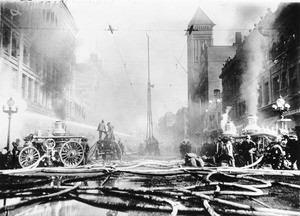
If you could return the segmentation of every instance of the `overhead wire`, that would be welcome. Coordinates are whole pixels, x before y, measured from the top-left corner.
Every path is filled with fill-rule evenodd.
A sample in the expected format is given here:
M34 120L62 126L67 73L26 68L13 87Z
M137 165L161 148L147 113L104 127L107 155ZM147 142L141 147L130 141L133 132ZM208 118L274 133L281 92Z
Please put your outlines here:
M117 42L115 37L113 33L117 30L111 28L110 30L114 41L114 43L118 52L120 58L123 65L124 71L128 80L132 94L134 100L136 97L136 95L134 91L132 86L133 84L130 78L127 70L126 63L124 60L123 56ZM107 20L107 24L110 28L111 26L109 20L109 19L105 14ZM110 12L111 12L113 8L112 3L114 2L111 2L110 5Z
M184 32L187 30L177 29L133 29L119 29L116 31L133 32ZM38 27L40 26L32 27L18 27L10 26L11 29L31 30L50 30L65 31L69 31L71 30L67 28L49 27ZM215 29L212 31L251 31L254 29L250 28L228 28L224 29ZM95 26L91 27L79 28L82 30L88 30L90 29L98 31L102 31L104 32L108 30L106 29L95 28ZM273 27L275 28L264 28L264 30L281 30L284 28L279 28ZM6 28L4 27L0 27L0 29Z
M187 39L185 44L180 55L180 57L178 60L175 56L175 58L180 65L186 73L187 74L188 74L187 70L185 70L181 63L181 62L183 55L185 49L186 51L187 44L190 42L191 38L192 32L190 33L189 34L188 29L186 30L185 31L187 35ZM177 70L177 66L175 71L174 69L174 71L170 85L171 88L174 81ZM190 27L193 32L193 27L195 21L194 19ZM173 89L170 89L167 95L169 95L172 90Z

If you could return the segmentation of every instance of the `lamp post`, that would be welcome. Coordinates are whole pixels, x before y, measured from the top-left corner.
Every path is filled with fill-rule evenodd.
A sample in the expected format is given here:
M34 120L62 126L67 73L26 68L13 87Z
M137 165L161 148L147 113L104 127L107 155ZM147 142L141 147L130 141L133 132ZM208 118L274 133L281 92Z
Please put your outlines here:
M4 109L6 108L4 104L3 107L3 112L8 114L8 127L7 144L7 149L9 152L10 136L10 129L12 114L17 113L18 111L18 107L14 107L16 108L14 109L13 110L15 102L14 101L11 97L7 102L8 109Z
M289 110L290 106L289 104L285 102L285 101L282 97L281 95L280 98L276 100L276 104L273 104L272 107L274 111L279 113L281 119L283 119L284 118L283 113Z
M273 111L278 112L280 116L280 120L278 120L282 122L282 129L284 129L284 122L289 121L291 120L289 119L284 119L283 113L289 110L290 106L289 104L285 102L285 101L282 97L281 95L279 98L279 99L276 100L276 104L274 104L272 105Z

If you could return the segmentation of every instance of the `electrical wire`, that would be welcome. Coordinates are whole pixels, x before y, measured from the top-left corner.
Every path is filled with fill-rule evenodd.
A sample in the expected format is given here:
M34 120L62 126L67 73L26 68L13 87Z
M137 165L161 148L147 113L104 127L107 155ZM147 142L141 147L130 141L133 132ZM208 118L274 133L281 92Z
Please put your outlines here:
M127 70L126 63L124 60L123 56L117 42L115 37L113 33L115 33L113 32L117 30L111 28L111 33L117 50L122 63L124 68L124 71L128 80L132 94L134 100L136 97L136 95L132 86L133 84L130 78ZM109 17L106 16L107 20L107 23L110 28L111 26L109 21ZM113 9L113 6L111 2L110 7L110 13ZM107 31L106 29L105 31Z
M178 29L134 29L119 29L113 31L124 32L186 32L186 30ZM18 27L10 26L11 29L30 30L46 30L65 31L70 31L70 29L66 28L45 27ZM248 28L229 28L225 29L213 29L213 31L251 31L254 29ZM105 32L109 30L105 29L102 29L96 28L94 26L89 28L88 27L82 28L82 27L78 29L82 30L90 30L101 31ZM284 28L264 28L264 30L270 30L268 31L277 30L284 30ZM0 27L0 29L7 28L5 27Z

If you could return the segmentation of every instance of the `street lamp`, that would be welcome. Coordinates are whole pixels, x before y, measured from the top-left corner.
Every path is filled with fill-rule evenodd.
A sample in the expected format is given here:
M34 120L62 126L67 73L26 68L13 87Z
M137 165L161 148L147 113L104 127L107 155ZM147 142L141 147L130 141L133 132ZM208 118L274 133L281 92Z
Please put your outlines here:
M276 100L276 104L273 104L272 107L274 111L279 113L280 114L280 118L282 119L284 118L283 113L289 110L290 106L289 104L285 102L285 101L282 97L281 95L280 98Z
M7 149L9 152L10 136L10 127L12 115L13 114L18 112L18 107L15 107L15 109L13 109L15 104L14 100L11 97L7 102L8 109L4 109L6 108L4 104L3 107L3 112L8 114L8 127L7 144Z
M291 121L291 119L285 119L283 115L283 113L289 110L290 106L288 103L286 103L284 99L280 96L280 98L276 100L276 104L273 104L272 107L275 112L279 113L280 117L280 120L282 129L283 129L287 130L287 126L286 122L289 121Z

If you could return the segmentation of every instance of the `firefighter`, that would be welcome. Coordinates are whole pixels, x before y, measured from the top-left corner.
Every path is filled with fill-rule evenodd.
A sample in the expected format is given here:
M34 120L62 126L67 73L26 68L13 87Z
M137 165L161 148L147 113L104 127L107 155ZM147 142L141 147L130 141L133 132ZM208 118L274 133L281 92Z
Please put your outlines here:
M249 135L247 135L245 140L241 143L241 152L243 156L245 159L247 165L252 164L254 161L253 156L255 152L256 148L256 144L255 142L251 140L251 136Z
M181 159L185 159L184 158L187 152L186 151L186 144L185 140L184 140L180 143L179 148Z
M10 153L7 148L8 147L4 147L2 150L2 152L0 152L0 170L9 168L9 163Z
M81 139L81 143L83 147L84 151L84 158L83 163L84 165L87 164L88 156L89 148L90 150L88 143L88 139L84 137Z
M20 148L20 139L16 139L16 141L12 143L13 148L12 151L12 165L15 169L16 168L19 166L18 162L18 158L20 151L19 146Z
M99 133L99 140L102 140L103 133L104 135L106 133L106 129L105 124L103 119L99 124L97 130Z
M114 127L109 121L107 124L107 138L110 140L115 140L114 133Z
M284 149L285 147L286 141L287 140L283 139L276 142L271 143L270 153L271 155L270 162L272 166L273 169L280 169L284 167L284 161L285 153Z
M121 150L121 154L124 155L124 151L125 147L123 143L122 143L120 139L118 140L118 144Z
M216 151L214 157L214 162L216 163L220 163L221 158L222 154L223 146L224 148L224 143L221 137L218 137L216 144Z
M295 139L291 139L289 136L285 135L284 134L284 139L287 140L286 145L286 157L290 160L291 164L290 165L290 169L294 169L296 161L298 165L298 163L299 151L299 144L297 140Z
M187 153L185 156L185 164L186 166L201 167L201 168L204 167L204 161L197 155L193 153Z

